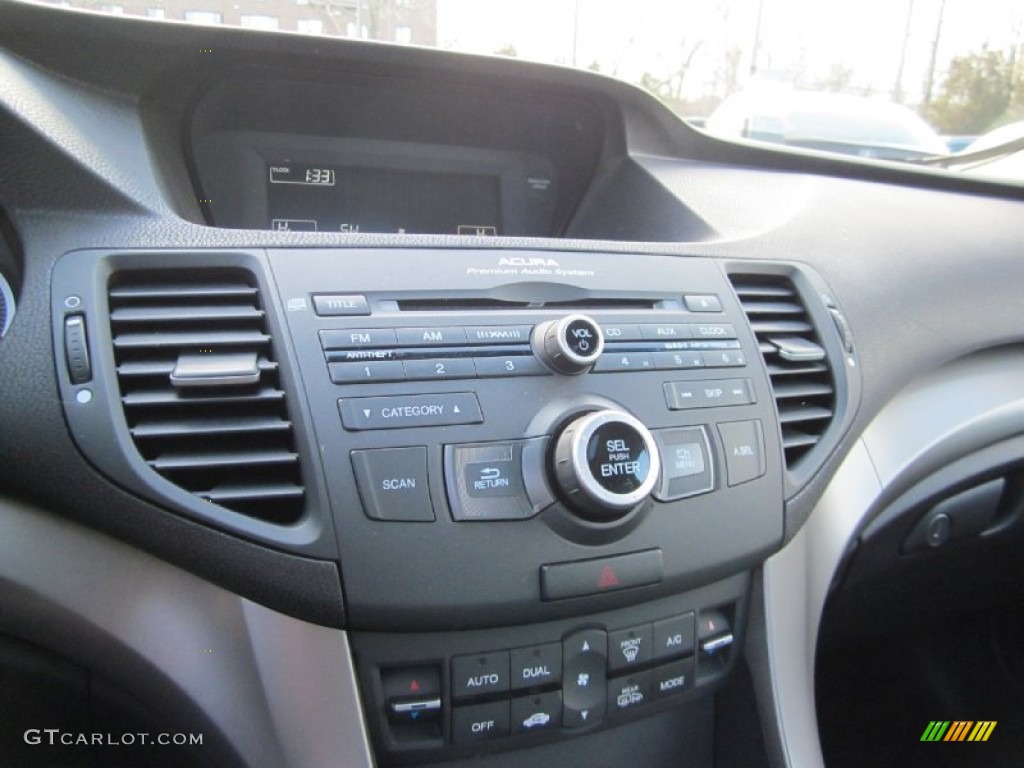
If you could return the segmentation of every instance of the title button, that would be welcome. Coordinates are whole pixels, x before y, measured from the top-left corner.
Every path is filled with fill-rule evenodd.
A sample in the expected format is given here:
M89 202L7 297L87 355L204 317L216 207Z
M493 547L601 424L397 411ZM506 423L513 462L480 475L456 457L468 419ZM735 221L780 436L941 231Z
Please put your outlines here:
M349 316L370 315L370 309L365 296L350 294L321 294L313 296L314 309L318 316Z

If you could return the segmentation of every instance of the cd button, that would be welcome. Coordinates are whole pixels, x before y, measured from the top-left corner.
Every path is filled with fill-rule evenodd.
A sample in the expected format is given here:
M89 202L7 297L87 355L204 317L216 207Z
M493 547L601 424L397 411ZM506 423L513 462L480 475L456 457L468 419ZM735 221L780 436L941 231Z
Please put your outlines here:
M623 325L617 324L612 325L602 325L602 331L607 342L643 340L644 336L641 333L639 325L633 324L627 324Z

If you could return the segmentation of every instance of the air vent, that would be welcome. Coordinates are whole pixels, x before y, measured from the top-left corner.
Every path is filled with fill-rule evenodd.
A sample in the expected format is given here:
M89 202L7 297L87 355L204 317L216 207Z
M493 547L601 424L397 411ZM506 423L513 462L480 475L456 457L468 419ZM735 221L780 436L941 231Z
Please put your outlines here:
M197 270L193 271L117 273L112 279L109 292L111 327L117 374L125 416L136 448L151 468L169 481L204 500L260 520L282 524L296 522L304 509L304 492L292 429L255 278L245 270Z
M835 395L833 378L824 349L795 286L787 277L769 275L731 274L730 279L756 337L770 377L782 431L784 453L787 467L793 470L805 455L818 443L831 422L835 411Z

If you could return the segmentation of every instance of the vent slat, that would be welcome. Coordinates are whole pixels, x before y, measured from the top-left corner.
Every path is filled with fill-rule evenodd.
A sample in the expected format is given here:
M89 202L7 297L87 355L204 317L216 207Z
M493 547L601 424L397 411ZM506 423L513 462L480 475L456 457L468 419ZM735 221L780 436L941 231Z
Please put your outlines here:
M212 468L225 467L263 467L269 465L294 463L298 461L298 454L276 451L253 451L245 452L208 453L199 452L183 454L166 454L150 460L149 464L159 471L180 470L196 470L207 471Z
M229 347L244 347L263 346L269 343L270 337L264 333L255 330L221 331L204 332L200 331L179 331L171 329L163 332L154 331L147 333L134 332L121 334L114 337L114 350L179 347L198 348Z
M111 302L146 301L169 299L185 300L215 297L234 299L243 298L257 299L258 291L256 287L237 283L206 283L204 284L178 284L123 285L110 288L109 295Z
M781 275L729 275L731 282L757 340L759 349L769 374L783 435L783 447L786 466L792 470L818 444L834 417L835 387L831 368L827 360L786 360L779 352L779 345L771 341L783 334L792 342L789 346L797 349L821 347L821 342L807 312L803 298L791 279Z
M116 309L111 314L111 322L118 324L153 324L239 321L260 322L265 312L251 305L222 305L212 306L204 305L200 306L132 306Z
M794 382L773 382L773 389L776 399L786 399L825 396L830 396L834 393L831 385L825 382L819 382L806 380Z
M779 410L779 419L782 424L790 424L800 422L814 421L830 419L833 415L830 409L819 406L812 405L784 406L780 405Z
M189 394L184 395L173 389L159 390L140 390L124 395L121 400L126 407L143 406L155 406L226 405L230 404L243 405L252 403L281 402L284 398L284 393L278 389L266 387L255 391L240 394L230 393L211 395L204 393L200 396Z
M119 377L138 377L169 376L176 366L176 360L151 360L128 361L118 365L116 370ZM275 372L278 367L277 363L265 358L260 358L257 364L261 372Z
M306 492L302 486L288 485L260 484L262 485L228 486L222 486L203 492L202 496L213 502L227 505L231 502L253 500L292 499L301 499Z
M130 431L135 439L159 438L180 438L202 436L225 435L286 431L292 428L291 422L276 417L249 417L236 419L209 419L177 420L162 422L147 422L138 424Z
M253 275L244 269L202 269L169 273L159 271L115 273L109 288L110 322L117 377L132 440L148 465L170 482L208 502L269 523L290 525L302 518L306 499L299 456L294 444L294 429L279 380L279 367L272 354L272 341ZM246 351L258 353L259 382L227 388L178 389L170 382L181 356L204 350L222 353Z
M757 336L764 334L787 333L800 334L811 333L814 327L805 321L787 320L767 320L751 319L750 322L752 329Z

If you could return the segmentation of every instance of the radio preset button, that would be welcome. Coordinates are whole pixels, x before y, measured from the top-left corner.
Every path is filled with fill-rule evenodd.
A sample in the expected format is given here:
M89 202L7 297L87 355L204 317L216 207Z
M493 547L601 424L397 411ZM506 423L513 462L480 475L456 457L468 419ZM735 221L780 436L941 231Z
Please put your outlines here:
M476 357L472 358L478 377L483 378L490 378L516 376L528 376L551 375L551 371L546 368L531 354L525 355L513 355L502 357Z
M693 369L705 367L704 361L700 352L682 351L678 352L654 352L652 356L655 368L660 370L683 369Z
M461 327L423 327L421 328L399 328L395 330L398 345L404 347L414 347L448 345L465 345L467 340L465 330Z
M321 347L326 350L367 348L372 347L393 347L396 343L396 335L393 329L382 329L320 330Z
M370 382L387 382L402 381L406 379L406 373L401 362L397 361L368 361L363 362L329 363L328 367L331 381L336 384L346 384Z
M408 395L350 398L339 399L339 408L344 428L351 431L443 426L482 423L483 417L476 395L470 392Z
M743 351L736 351L725 351L705 352L701 353L706 367L741 367L747 365Z
M625 353L605 352L595 364L594 372L605 372L647 370L654 370L655 366L651 355L647 353Z
M407 380L419 380L465 378L474 378L477 373L471 358L436 358L434 359L412 360L404 362L405 375Z

